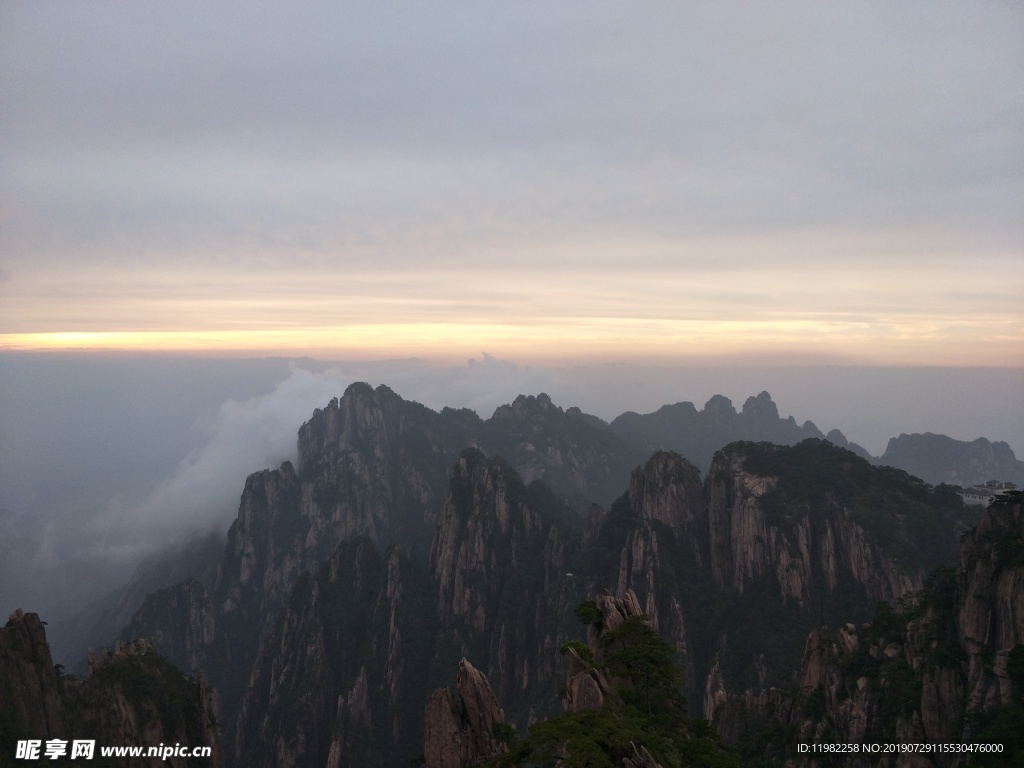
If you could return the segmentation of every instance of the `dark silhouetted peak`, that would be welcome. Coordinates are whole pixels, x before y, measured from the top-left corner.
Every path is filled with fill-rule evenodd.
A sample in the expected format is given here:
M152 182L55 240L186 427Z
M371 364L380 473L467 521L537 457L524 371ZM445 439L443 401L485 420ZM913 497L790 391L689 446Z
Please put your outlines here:
M737 415L736 411L730 399L722 395L715 394L706 403L703 410L705 415L717 418L731 418Z
M837 446L843 448L848 448L849 443L844 434L839 429L832 429L826 436L827 440Z
M777 407L768 392L763 391L758 395L747 398L741 412L737 413L729 399L721 395L715 395L707 401L702 411L697 411L692 403L685 402L663 407L653 414L640 415L630 412L617 417L608 428L625 439L651 452L657 450L671 450L679 453L689 460L703 472L707 472L715 451L736 440L763 441L790 446L806 438L823 438L824 434L809 420L798 426L794 416L780 417ZM856 446L857 453L867 456L866 452Z
M982 437L970 442L957 440L941 434L924 433L920 434L903 434L890 440L880 462L904 470L933 484L945 483L968 486L995 480L1024 485L1024 462L1018 460L1009 445L1004 442L992 442Z
M371 397L374 392L372 386L365 382L353 382L345 389L344 397L348 397L352 398L359 397Z
M453 457L457 450L472 441L469 431L480 424L479 419L464 412L448 409L441 415L414 401L406 401L388 387L381 385L374 389L362 381L350 385L341 399L332 399L326 409L316 409L310 419L300 427L298 438L299 463L304 473L311 465L317 472L321 461L335 462L340 451L367 451L379 456L394 455L403 439L410 435L422 435L416 442L427 444L456 442L459 448L447 447Z
M774 422L779 420L779 413L776 405L767 391L762 391L755 397L748 397L743 406L742 411L744 416L757 420Z
M61 689L47 643L43 623L36 613L25 613L19 608L11 614L6 625L0 631L0 732L6 727L19 730L29 736L43 739L50 737L67 738L67 715L61 693ZM7 765L4 759L13 755L13 744L5 740L0 746L5 750L12 750L0 759L0 764Z
M813 421L806 420L800 428L804 433L806 437L820 438L826 438L825 434L820 431ZM791 416L785 420L790 426L795 427L796 423L794 418Z
M838 429L832 429L825 438L828 441L841 448L851 451L861 458L874 464L879 462L873 457L861 446L848 440L844 434ZM805 431L808 431L808 425L813 426L809 421L804 427Z
M565 412L553 403L550 397L545 393L541 393L536 396L518 395L511 404L506 404L498 407L492 416L493 420L503 421L515 419L520 420L557 414L561 416Z

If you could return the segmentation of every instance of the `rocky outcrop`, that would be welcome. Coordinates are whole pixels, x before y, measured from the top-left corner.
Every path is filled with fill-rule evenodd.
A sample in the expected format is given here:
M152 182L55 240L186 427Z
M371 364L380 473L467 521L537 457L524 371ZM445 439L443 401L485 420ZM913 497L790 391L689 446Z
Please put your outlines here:
M603 673L588 663L589 653L586 660L577 648L569 646L563 652L566 668L566 677L565 692L562 699L564 711L575 712L586 710L599 710L612 694L613 688Z
M218 741L219 731L213 711L213 694L203 679L187 679L143 640L122 644L117 650L89 658L88 671L81 679L64 675L60 668L54 668L42 623L36 614L14 611L0 635L0 765L14 765L15 743L18 739L63 740L69 744L75 739L96 741L96 750L101 746L129 746L152 747L165 744L180 744L192 747L210 746L211 756L193 761L183 757L143 756L124 761L124 765L150 768L155 766L224 765Z
M961 582L957 592L960 602L956 624L957 636L967 656L967 666L963 683L968 693L967 711L988 710L1009 705L1013 699L1014 688L1009 679L1009 654L1018 646L1024 655L1024 513L1022 509L1024 495L1019 492L991 505L964 544L961 565ZM1017 683L1019 694L1024 694L1024 679Z
M424 714L424 743L423 755L425 768L473 768L506 749L501 728L505 723L504 713L485 675L474 667L467 659L463 658L459 663L456 692L446 688L437 689L430 696Z
M657 762L645 746L638 746L632 743L633 757L623 758L623 768L662 768L661 764Z
M676 453L656 452L644 465L633 472L625 499L634 524L622 547L615 589L616 594L640 594L644 612L653 627L674 640L678 651L686 659L691 655L686 636L686 621L680 593L663 588L663 577L670 568L693 579L706 572L709 562L707 510L704 492L697 469Z
M565 646L562 651L566 661L566 673L565 690L562 701L564 710L568 712L600 709L615 692L615 688L602 670L605 661L606 649L602 640L611 632L620 627L629 617L638 617L647 620L635 593L627 588L620 599L609 594L597 595L593 601L597 614L588 624L588 652L570 643Z

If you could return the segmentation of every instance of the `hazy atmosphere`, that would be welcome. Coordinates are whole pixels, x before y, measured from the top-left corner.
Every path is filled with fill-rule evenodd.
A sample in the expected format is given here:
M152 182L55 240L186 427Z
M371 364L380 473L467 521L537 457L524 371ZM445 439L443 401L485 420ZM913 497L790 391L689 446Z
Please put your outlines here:
M961 440L1003 440L1024 456L1024 7L1017 3L697 4L522 3L497 5L248 5L6 2L0 16L0 612L20 606L58 616L124 581L140 557L187 530L230 523L247 473L294 458L296 428L354 380L383 384L432 408L467 406L485 416L520 393L548 392L561 407L576 405L603 418L724 393L736 405L767 389L784 415L838 429L877 457L900 432L940 432Z
M457 362L482 351L526 361L833 363L880 365L1020 365L1024 354L1020 307L1024 229L1024 12L1018 3L861 3L835 8L815 3L655 4L642 9L607 3L480 5L313 4L298 10L269 2L236 7L204 4L14 3L0 9L0 152L2 195L0 349L116 348L268 352L365 359L429 355Z

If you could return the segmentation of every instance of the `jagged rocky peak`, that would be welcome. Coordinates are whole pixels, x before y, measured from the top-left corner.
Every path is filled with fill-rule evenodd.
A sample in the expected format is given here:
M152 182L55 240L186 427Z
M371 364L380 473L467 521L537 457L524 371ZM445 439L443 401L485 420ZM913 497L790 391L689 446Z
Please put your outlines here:
M540 479L561 496L579 498L584 503L592 501L608 504L617 496L628 481L630 470L650 454L611 430L607 423L574 407L564 411L543 393L536 396L519 396L511 404L501 405L484 425L481 443L488 452L502 456L514 466L527 483Z
M498 693L509 706L518 707L525 692L555 684L557 657L557 619L567 564L580 537L580 524L571 511L538 481L527 487L513 468L502 459L485 457L479 450L466 449L453 467L449 490L431 548L429 570L435 590L437 616L450 638L450 652L476 659Z
M766 391L762 391L756 397L752 396L748 397L743 406L742 411L743 415L754 420L773 423L779 420L779 411L770 394Z
M506 749L503 739L504 713L486 676L463 657L459 663L456 691L446 688L437 689L431 695L424 711L424 747L423 754L425 768L473 768Z
M309 458L341 448L350 448L367 439L381 440L394 432L392 421L405 401L389 388L381 384L375 390L367 383L357 382L349 385L341 399L333 398L325 409L316 409L311 417L299 430L298 442L300 467L304 465Z
M518 395L511 404L505 404L497 407L491 418L496 421L523 420L533 417L565 413L563 409L553 403L549 395L542 392L536 396ZM578 408L574 411L579 412Z
M628 589L619 597L606 593L595 596L594 602L599 613L599 619L590 623L588 630L588 643L595 654L603 653L601 641L604 636L622 626L626 620L632 617L646 618L636 595L632 589Z
M632 474L628 491L630 504L637 517L657 521L675 530L704 523L706 516L706 507L699 470L688 461L675 453L659 451L652 456L642 468L638 467Z
M300 483L291 462L284 462L278 470L265 470L251 474L246 480L240 502L238 514L228 531L214 591L230 600L238 599L239 589L272 586L267 573L274 565L282 548L288 547L290 543L272 535L275 524L297 517L301 495ZM272 579L280 589L287 587L283 576L277 575Z
M704 405L703 412L705 415L726 420L735 418L737 413L730 399L720 394L716 394L709 399Z

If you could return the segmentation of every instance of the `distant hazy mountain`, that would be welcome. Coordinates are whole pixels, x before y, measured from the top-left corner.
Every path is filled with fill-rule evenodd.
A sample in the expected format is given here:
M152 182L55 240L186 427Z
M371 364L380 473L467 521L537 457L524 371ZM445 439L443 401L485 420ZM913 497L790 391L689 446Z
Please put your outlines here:
M712 457L723 445L739 440L764 441L784 445L791 445L808 438L824 438L865 458L870 457L863 448L850 442L835 428L826 435L810 420L798 425L792 416L782 419L769 393L763 391L757 396L748 398L738 414L729 399L721 395L714 395L699 412L690 401L664 406L654 413L642 415L632 412L623 413L610 423L611 430L627 441L643 449L648 455L657 450L669 450L679 453L705 473L710 466Z
M182 542L173 544L145 558L136 568L129 582L122 587L89 604L80 611L52 624L52 656L74 673L83 674L86 669L85 653L88 648L99 648L107 645L130 620L149 594L192 577L210 586L214 581L224 542L224 534L210 533L188 537Z
M941 434L926 433L922 434L904 434L890 439L885 452L879 462L900 468L933 484L945 483L963 486L969 486L991 480L998 480L1024 486L1024 461L1017 460L1013 451L1005 442L991 442L983 437L970 442L956 440Z

